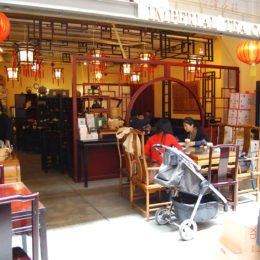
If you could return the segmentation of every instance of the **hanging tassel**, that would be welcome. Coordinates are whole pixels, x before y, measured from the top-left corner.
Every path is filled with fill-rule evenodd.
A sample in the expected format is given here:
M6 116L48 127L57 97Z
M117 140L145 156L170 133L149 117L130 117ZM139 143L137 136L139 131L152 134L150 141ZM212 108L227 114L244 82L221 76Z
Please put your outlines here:
M6 87L7 76L6 67L4 70L4 87Z
M21 71L19 71L19 76L20 82L20 86L22 89L22 82Z
M41 70L42 68L42 76L40 73L40 79L41 77L44 78L44 64L42 62L41 66L42 66Z

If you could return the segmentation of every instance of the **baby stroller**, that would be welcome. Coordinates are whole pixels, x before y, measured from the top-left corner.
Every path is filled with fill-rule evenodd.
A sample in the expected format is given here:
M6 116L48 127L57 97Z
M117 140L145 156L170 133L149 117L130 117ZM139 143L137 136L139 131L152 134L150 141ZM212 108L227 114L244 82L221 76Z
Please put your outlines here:
M197 226L196 222L205 222L215 217L217 213L218 209L219 200L224 203L224 211L228 211L228 203L225 197L211 184L201 175L202 170L200 168L195 162L185 154L176 148L157 144L152 147L164 158L157 175L153 178L157 183L167 188L177 190L177 195L172 197L172 202L169 208L164 207L160 208L156 211L155 218L158 224L172 224L178 227L180 236L184 240L188 240L192 239L197 231ZM158 148L165 149L163 154ZM181 221L180 225L176 222Z

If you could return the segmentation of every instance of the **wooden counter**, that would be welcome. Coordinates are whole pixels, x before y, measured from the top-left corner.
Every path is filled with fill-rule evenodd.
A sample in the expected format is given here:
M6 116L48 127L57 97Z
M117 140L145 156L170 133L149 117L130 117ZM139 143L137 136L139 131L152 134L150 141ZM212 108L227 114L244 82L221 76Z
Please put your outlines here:
M21 182L20 164L18 159L15 155L11 155L5 160L0 162L0 164L4 165L4 183L10 183L17 182Z

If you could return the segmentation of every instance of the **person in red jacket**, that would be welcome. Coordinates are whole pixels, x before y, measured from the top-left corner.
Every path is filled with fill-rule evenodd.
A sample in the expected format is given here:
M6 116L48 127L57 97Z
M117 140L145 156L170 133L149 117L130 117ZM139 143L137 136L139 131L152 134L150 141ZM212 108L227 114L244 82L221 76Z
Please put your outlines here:
M160 119L157 124L156 127L155 134L150 137L147 141L145 145L145 154L148 158L148 161L155 162L156 160L158 164L161 165L163 158L157 153L153 147L154 144L162 144L166 146L172 147L173 146L179 149L180 150L182 150L182 146L181 146L173 135L172 127L170 121L167 119ZM162 152L164 153L164 151L162 148Z

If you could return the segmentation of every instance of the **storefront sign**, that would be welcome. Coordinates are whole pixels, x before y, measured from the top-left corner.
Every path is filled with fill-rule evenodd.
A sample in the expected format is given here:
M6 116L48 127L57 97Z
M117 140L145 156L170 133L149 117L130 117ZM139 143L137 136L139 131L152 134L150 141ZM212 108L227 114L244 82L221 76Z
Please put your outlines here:
M220 16L216 16L186 11L161 7L157 7L140 3L139 2L138 10L138 14L140 19L150 20L158 22L167 23L184 26L193 30L195 28L202 29L206 31L210 31L213 33L215 32L219 34L221 32L226 32L239 35L244 36L260 37L260 24L256 24L248 22L241 21Z

